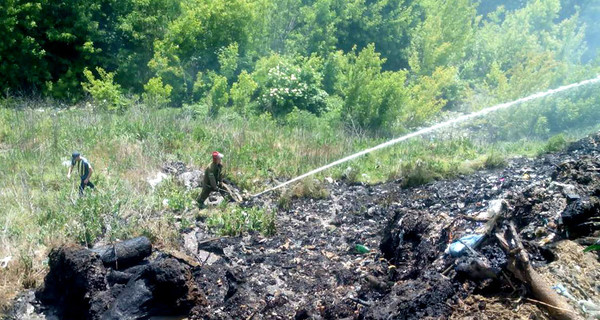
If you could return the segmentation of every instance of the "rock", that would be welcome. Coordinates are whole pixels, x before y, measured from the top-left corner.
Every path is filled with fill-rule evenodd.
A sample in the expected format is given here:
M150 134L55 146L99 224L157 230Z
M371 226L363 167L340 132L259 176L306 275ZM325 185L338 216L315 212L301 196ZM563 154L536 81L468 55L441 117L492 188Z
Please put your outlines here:
M496 272L490 267L488 263L480 258L470 258L462 262L457 265L455 269L459 275L460 273L465 277L476 280L480 280L497 277Z
M178 175L176 179L180 183L185 186L188 190L201 187L204 176L203 172L199 170L192 170L194 171L190 171L184 172Z
M187 171L187 168L184 162L180 161L174 161L172 162L168 162L163 164L163 168L162 169L165 173L177 176L178 175L182 173Z
M98 253L105 266L117 269L123 269L138 264L152 253L152 245L147 237L139 237L116 243L117 244L92 249L92 251Z
M594 222L590 222L590 219L600 216L600 199L594 196L586 199L580 199L573 202L569 203L561 215L562 225L565 232L570 239L573 239L584 236L588 236L594 232L598 228Z
M43 303L56 306L58 314L65 319L84 319L93 318L89 312L90 306L90 297L106 290L107 284L105 280L106 271L100 258L99 255L85 248L74 246L62 246L51 251L49 255L49 266L50 270L45 279L44 285L36 294L37 298Z
M197 230L192 230L191 232L185 233L183 234L184 248L186 252L192 255L193 255L197 254L198 250L198 240L196 234Z
M207 205L212 206L217 206L221 204L224 200L224 197L222 196L218 193L212 193L206 201Z
M50 271L46 277L44 287L35 294L48 310L56 313L59 319L108 319L146 319L156 316L188 316L193 307L198 318L203 318L202 308L206 303L203 293L197 286L193 273L196 267L165 253L161 253L152 261L141 261L152 251L148 239L141 237L116 244L117 252L121 249L128 254L124 265L145 262L120 271L109 267L115 263L107 247L99 248L94 251L82 247L72 246L63 246L51 251L49 262ZM104 255L105 261L101 259L100 252Z

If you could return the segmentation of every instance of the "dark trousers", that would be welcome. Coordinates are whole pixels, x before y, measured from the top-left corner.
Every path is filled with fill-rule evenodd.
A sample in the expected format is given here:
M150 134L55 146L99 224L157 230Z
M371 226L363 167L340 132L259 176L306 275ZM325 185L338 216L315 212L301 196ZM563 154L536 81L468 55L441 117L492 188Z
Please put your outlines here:
M87 184L85 183L84 182L85 179L81 179L81 182L79 188L79 194L82 195L83 195L83 192L86 186L93 189L95 188L94 184L90 181L89 180Z
M209 187L203 187L202 191L198 199L197 198L198 206L198 207L202 208L204 205L205 200L207 199L212 191L216 191Z

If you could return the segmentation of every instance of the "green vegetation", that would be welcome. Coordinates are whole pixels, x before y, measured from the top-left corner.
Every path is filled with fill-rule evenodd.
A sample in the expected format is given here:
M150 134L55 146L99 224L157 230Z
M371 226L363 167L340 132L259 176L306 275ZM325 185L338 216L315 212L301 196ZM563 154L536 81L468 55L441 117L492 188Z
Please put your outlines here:
M468 112L597 76L600 72L598 1L589 0L506 0L503 7L489 1L337 0L128 0L76 1L8 0L0 4L0 221L0 257L15 256L10 272L0 273L0 302L39 280L47 247L71 242L89 245L139 235L148 235L157 246L176 246L180 231L193 225L196 190L188 191L170 179L152 188L146 180L155 177L163 163L178 160L198 169L205 166L213 149L225 153L226 177L250 193L262 191L269 182L285 180L405 133ZM322 182L325 177L365 183L399 180L408 187L481 169L501 168L512 155L530 156L560 150L571 140L597 129L600 118L598 84L533 101L475 120L469 124L416 138L339 166L289 188L278 201L279 208L288 209L292 198L329 196ZM208 215L206 222L216 234L235 235L254 230L269 236L275 232L275 213L262 208L243 209L224 205ZM96 169L92 180L98 187L79 199L76 180L66 181L66 167L61 165L74 149L82 151Z
M252 207L246 209L234 206L226 208L223 212L213 212L206 220L207 226L211 228L221 235L232 236L240 236L246 232L257 231L266 236L274 235L276 231L275 217L275 213L261 208Z
M543 149L544 152L548 153L560 151L564 149L567 146L568 142L563 133L557 135L550 138Z
M313 0L309 1L289 0L132 0L36 1L10 0L0 7L0 86L5 97L31 92L72 104L90 96L97 107L121 111L140 99L147 107L196 106L197 111L213 116L229 108L245 118L267 113L282 124L292 112L305 111L324 119L338 114L339 121L351 130L388 135L403 133L436 119L442 110L470 111L553 87L596 76L600 71L600 61L597 54L600 29L597 17L600 7L597 1L550 0L506 1L503 6L467 0L434 1L392 0L363 1ZM538 115L526 118L528 123L515 122L519 133L525 130L558 134L570 120L582 119L585 102L568 99ZM573 119L553 119L557 109L570 109Z

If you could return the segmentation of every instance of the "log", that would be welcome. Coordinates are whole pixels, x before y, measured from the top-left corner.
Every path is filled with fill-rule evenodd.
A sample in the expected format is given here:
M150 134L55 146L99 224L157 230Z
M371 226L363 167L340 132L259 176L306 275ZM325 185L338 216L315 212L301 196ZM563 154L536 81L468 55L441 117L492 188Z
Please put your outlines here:
M152 253L152 245L149 239L145 237L137 237L110 245L92 249L92 251L99 255L105 267L108 267L116 269L124 269L138 264Z
M525 283L530 289L534 297L544 303L553 319L560 320L584 319L577 313L576 313L566 300L553 290L547 280L536 271L531 265L526 251L516 230L515 224L511 221L507 229L504 234L496 233L496 237L500 245L507 255L508 259L508 264L507 269L514 274L517 278Z

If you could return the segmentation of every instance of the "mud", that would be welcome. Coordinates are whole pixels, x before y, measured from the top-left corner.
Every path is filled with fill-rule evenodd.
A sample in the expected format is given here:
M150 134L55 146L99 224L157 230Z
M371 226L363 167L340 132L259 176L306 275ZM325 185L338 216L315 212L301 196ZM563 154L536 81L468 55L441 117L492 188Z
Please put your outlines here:
M214 238L202 221L181 236L181 246L187 257L176 257L156 252L135 271L105 269L101 260L86 256L80 260L103 270L83 274L90 276L83 281L70 280L78 290L99 294L108 304L75 312L91 319L100 314L117 315L125 309L134 319L159 314L145 307L152 302L173 315L186 312L189 319L517 319L547 319L545 309L530 301L525 286L506 272L506 257L493 237L486 237L478 248L462 257L454 258L445 252L451 242L480 230L494 200L504 199L506 207L502 218L508 217L515 222L534 267L554 284L561 284L577 299L572 303L583 316L590 316L590 310L599 303L600 277L595 253L581 253L582 247L569 240L598 237L600 182L600 135L596 134L577 142L561 153L545 155L535 159L521 158L512 159L505 168L480 172L409 189L402 188L402 181L370 186L339 181L324 184L329 191L329 197L323 200L293 199L288 210L277 212L277 235L268 238L255 233L235 238ZM270 195L246 204L275 208L276 196ZM166 168L166 172L181 174L186 164L175 163ZM363 255L355 249L358 243L371 250ZM111 289L100 291L100 280ZM90 307L90 302L81 297L79 302Z

